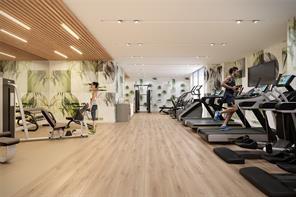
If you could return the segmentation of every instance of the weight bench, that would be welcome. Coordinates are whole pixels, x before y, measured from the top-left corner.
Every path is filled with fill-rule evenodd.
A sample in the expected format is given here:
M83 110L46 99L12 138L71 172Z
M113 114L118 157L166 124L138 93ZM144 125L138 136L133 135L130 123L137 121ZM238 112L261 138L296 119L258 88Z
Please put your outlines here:
M89 135L86 133L82 133L82 132L78 135L72 135L71 131L69 136L68 132L70 131L66 132L65 129L67 128L67 124L65 123L57 123L57 122L52 113L46 110L42 109L41 111L43 115L49 124L50 128L51 126L52 131L50 131L50 134L48 138L46 139L57 139L74 138L82 137L86 137ZM57 132L57 136L56 134Z
M46 110L44 110L42 109L41 111L43 115L49 124L49 125L52 129L52 131L50 133L50 139L61 138L65 136L64 133L65 135L65 129L67 128L67 124L61 123L57 123L55 118L54 118L53 114ZM59 132L58 133L58 137L55 137L55 131Z
M4 163L12 159L16 152L16 144L17 144L21 141L17 138L5 137L0 137L0 163ZM0 134L5 136L6 135L7 137L7 134L3 133L5 134Z

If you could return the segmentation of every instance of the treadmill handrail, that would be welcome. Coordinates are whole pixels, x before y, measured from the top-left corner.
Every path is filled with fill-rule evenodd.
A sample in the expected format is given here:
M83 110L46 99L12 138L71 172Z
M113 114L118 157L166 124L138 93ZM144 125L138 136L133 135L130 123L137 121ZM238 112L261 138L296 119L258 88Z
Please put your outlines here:
M281 102L275 105L275 109L280 112L283 110L284 111L289 111L289 113L296 113L296 102Z

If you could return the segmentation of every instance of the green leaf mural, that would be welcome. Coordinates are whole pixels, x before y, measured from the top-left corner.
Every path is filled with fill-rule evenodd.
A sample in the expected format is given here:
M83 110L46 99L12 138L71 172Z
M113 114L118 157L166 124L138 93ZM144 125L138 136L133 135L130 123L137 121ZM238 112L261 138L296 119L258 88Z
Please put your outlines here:
M106 61L108 62L104 62L103 65L104 65L103 68L103 74L106 80L109 79L113 81L115 80L115 76L116 70L118 70L117 66L114 65L113 61Z
M35 108L41 107L44 108L48 109L49 107L49 102L46 96L41 93L37 92L29 92L25 94L21 99L24 106L24 107Z
M162 89L161 85L159 85L158 84L157 89L160 89L158 90Z
M54 86L54 90L57 92L71 92L71 70L55 70L51 72L50 81L53 86Z
M162 92L163 95L167 94L167 92L168 91L164 90Z
M85 79L89 82L98 81L98 72L100 71L100 67L102 70L103 66L101 65L100 65L98 61L82 61L80 65L79 70L78 72L80 77L82 80Z
M99 72L102 72L103 75L106 80L110 79L108 80L114 81L117 69L117 67L112 61L108 61L97 60L93 61L82 61L82 63L80 67L80 75L81 79L86 78L89 80L87 81L98 81L98 79L97 77Z
M105 95L104 101L106 106L113 106L115 103L115 93L110 92L106 92Z
M68 92L60 92L51 98L50 103L50 110L55 114L59 112L63 115L61 116L73 116L75 112L76 108L74 104L79 103L79 101L72 93Z
M48 86L48 76L46 71L44 70L28 70L27 75L27 87L28 87L27 91L30 92L43 92L48 89L47 84Z
M30 62L22 62L20 63L15 61L11 61L1 60L0 63L0 71L4 73L4 77L6 78L13 79L17 79L21 73L22 72L27 68L27 64Z
M260 64L264 62L264 52L265 51L261 50L255 53L253 53L253 64L251 65L256 65Z
M287 71L286 70L287 60L287 47L286 47L282 49L282 58L283 72Z
M293 18L289 20L288 24L288 28L287 45L287 65L292 67L293 70L296 70L296 17L293 17Z

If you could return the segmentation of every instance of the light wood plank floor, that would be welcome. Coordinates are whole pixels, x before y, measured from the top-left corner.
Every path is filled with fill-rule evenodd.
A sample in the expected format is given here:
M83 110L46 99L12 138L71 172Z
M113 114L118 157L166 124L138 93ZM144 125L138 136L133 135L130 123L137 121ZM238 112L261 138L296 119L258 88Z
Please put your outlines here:
M230 165L219 159L212 151L213 146L206 143L196 135L176 121L165 115L143 113L135 115L129 123L99 124L97 134L84 141L76 148L70 147L73 151L36 178L28 182L21 188L17 188L13 196L20 197L26 196L47 197L55 196L88 197L169 197L226 196L265 196L237 173L242 166L258 166L273 172L281 172L278 168L264 161L249 161L244 165ZM19 177L25 181L26 177ZM31 146L28 142L27 146Z

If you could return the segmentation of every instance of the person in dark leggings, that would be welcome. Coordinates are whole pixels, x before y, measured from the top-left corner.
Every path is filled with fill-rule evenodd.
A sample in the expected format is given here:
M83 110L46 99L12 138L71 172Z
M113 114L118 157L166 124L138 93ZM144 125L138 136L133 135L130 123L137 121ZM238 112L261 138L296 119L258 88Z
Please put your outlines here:
M223 111L216 111L215 114L214 119L216 120L220 120L220 116L221 118L222 114L226 114L225 119L222 125L219 129L225 131L226 131L230 129L227 125L230 120L232 116L237 110L238 109L235 103L234 96L237 91L238 93L238 87L240 86L236 86L236 82L235 79L238 75L239 70L237 67L233 67L229 69L229 75L222 83L222 87L224 87L225 88L224 101L229 106Z
M90 105L91 116L93 123L93 132L97 131L96 130L95 125L96 118L97 120L96 115L98 107L97 100L99 95L98 92L99 83L97 82L92 82L90 85L91 97L90 99L90 103L89 107Z

